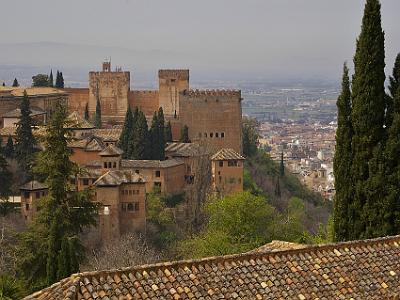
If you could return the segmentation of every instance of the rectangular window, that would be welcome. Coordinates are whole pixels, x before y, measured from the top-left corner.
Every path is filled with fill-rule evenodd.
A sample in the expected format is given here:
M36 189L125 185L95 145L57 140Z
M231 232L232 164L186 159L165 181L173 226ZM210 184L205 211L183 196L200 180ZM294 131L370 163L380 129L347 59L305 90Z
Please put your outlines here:
M221 134L221 138L224 138L225 137L225 133L223 131Z
M134 203L128 203L127 205L127 209L129 212L133 212L135 207L134 208Z
M135 170L135 173L138 174L139 174L139 170Z
M154 186L157 187L161 188L161 182L154 182Z
M219 161L219 167L223 167L224 164L223 161Z
M155 173L156 178L157 177L160 177L160 172L158 169Z
M104 168L107 168L107 162L104 162Z
M25 208L28 212L29 208L29 204L27 202L25 205Z
M36 199L40 198L40 192L37 192L35 193Z
M24 192L24 198L29 198L30 197L30 193L28 192Z
M116 162L113 162L113 168L116 168Z
M231 167L238 166L238 162L235 160L229 160L228 162L228 166Z
M121 203L121 210L124 212L128 211L127 210L127 204L125 203Z
M89 179L83 179L83 185L87 186L88 184L89 186Z
M219 138L219 133L217 133L219 132L215 133L215 137L218 138Z

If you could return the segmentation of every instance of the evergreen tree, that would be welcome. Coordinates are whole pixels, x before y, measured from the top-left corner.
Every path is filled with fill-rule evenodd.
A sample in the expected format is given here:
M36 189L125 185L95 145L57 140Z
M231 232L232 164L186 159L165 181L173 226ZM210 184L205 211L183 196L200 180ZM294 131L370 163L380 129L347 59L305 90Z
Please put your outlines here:
M85 120L89 121L90 118L89 114L88 103L86 103L85 107L84 116Z
M60 88L64 88L64 81L63 74L64 73L60 72Z
M189 130L187 125L184 125L182 129L181 128L181 133L180 142L184 143L188 143L190 142L189 135Z
M0 198L8 198L11 194L12 177L12 173L8 170L8 165L3 153L1 146L0 148ZM0 205L2 204L1 202Z
M151 146L151 150L150 159L156 160L160 160L160 138L159 140L160 134L160 123L158 117L158 113L154 112L151 126L149 132L149 141Z
M170 121L169 120L165 129L165 142L171 142L173 141L172 134L172 129Z
M38 74L32 77L32 86L35 87L48 87L49 85L49 76L45 74Z
M149 159L151 155L150 150L149 139L148 134L149 136L147 121L145 116L143 112L139 110L135 128L135 134L132 140L131 139L133 152L132 159L141 160L145 159Z
M15 154L13 139L12 139L11 135L9 135L6 146L4 148L4 154L6 158L14 158Z
M285 173L285 169L284 162L283 152L281 152L280 168L279 171L280 169L280 176L283 177Z
M60 87L60 74L58 70L57 70L55 83L55 87L58 88Z
M77 264L71 260L71 251L67 249L69 239L75 239L80 244L78 236L86 226L94 225L96 216L96 206L91 200L91 193L89 189L79 192L70 190L69 180L71 176L76 176L79 169L77 165L70 161L71 152L67 144L72 138L72 131L65 126L67 119L67 111L64 106L59 105L53 115L47 127L47 131L43 142L45 150L39 153L35 166L35 171L40 175L46 177L45 183L48 187L48 194L40 203L40 208L33 223L21 237L20 252L21 250L20 272L28 283L33 286L44 282L48 285L58 280L67 273L77 272Z
M53 74L51 69L51 72L49 76L48 86L51 87L55 86L54 85Z
M20 120L17 124L16 135L16 141L15 150L16 158L21 168L28 176L31 172L31 164L35 150L36 141L33 135L32 130L33 121L30 115L31 113L29 100L26 91L24 91L24 95L20 106L21 114Z
M336 147L333 165L334 169L336 194L334 201L334 222L335 238L338 242L349 238L348 210L352 199L351 188L351 160L352 148L351 144L352 138L351 107L351 96L349 75L349 71L345 63L343 68L342 89L341 93L337 100L338 118L338 127L336 133Z
M275 184L275 189L274 193L277 198L281 198L281 193L280 182L280 178L281 177L277 176L276 185Z
M4 81L2 85L4 88L6 86Z
M124 158L129 158L130 153L129 152L129 145L133 137L134 123L134 121L131 109L129 105L128 106L122 131L119 139L118 146L120 148L124 151Z
M158 159L161 160L165 160L165 148L166 144L165 137L165 120L163 111L162 107L160 107L158 113L158 137L159 135L158 142L158 148L159 146L158 155Z
M389 77L389 85L388 87L389 91L389 95L387 95L387 104L386 119L385 123L387 130L391 127L393 119L393 115L395 110L400 110L400 108L398 107L394 107L400 105L400 103L394 103L396 91L398 87L400 84L400 53L399 53L396 58L395 63L393 70L392 76Z
M15 78L13 82L12 87L19 87L19 84L17 78Z
M243 153L246 157L250 157L255 155L257 153L258 143L259 136L258 131L259 124L256 119L248 118L244 117L242 120L242 143Z
M370 237L370 227L378 224L372 224L371 219L375 209L370 208L377 205L378 199L369 198L370 191L367 182L372 181L375 174L370 174L369 163L371 159L380 160L374 155L380 155L381 142L385 134L384 128L386 103L386 99L384 87L385 78L384 67L385 69L384 36L381 25L380 4L378 0L367 0L365 7L361 33L357 41L356 53L354 58L355 71L352 84L352 109L353 139L352 175L354 187L353 200L350 209L349 217L351 221L349 239L358 239Z
M95 117L94 124L96 128L101 128L102 126L101 108L101 106L99 98L97 98L96 106Z

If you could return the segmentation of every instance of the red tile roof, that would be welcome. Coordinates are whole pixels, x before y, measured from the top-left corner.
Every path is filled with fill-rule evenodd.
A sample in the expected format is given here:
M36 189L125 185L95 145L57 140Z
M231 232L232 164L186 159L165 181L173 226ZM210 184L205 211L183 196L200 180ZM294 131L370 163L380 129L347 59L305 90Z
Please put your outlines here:
M255 252L244 254L148 265L116 270L76 274L46 289L27 297L26 299L223 299L382 299L397 299L400 295L400 236L317 246L273 252Z

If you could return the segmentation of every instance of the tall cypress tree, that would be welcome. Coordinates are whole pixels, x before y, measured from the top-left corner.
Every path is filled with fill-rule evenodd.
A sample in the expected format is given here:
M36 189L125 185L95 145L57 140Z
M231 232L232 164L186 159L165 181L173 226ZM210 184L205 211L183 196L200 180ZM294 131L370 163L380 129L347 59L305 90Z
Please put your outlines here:
M399 53L396 58L395 63L393 70L392 76L389 77L389 85L388 87L389 91L389 95L387 95L387 104L386 119L386 123L385 121L386 128L390 128L391 124L392 124L394 111L400 109L395 105L400 105L400 103L394 103L394 100L397 89L400 84L400 53Z
M15 148L16 154L16 158L22 170L29 176L30 172L31 164L35 150L36 141L33 135L32 130L33 121L30 115L31 113L29 100L26 91L24 91L24 95L20 105L21 115L19 122L17 123L16 136L16 143Z
M285 172L284 160L283 153L282 151L281 153L280 168L280 176L284 176Z
M134 121L131 109L129 105L127 110L123 127L118 144L119 148L121 148L124 152L124 158L129 158L129 146L131 139L132 141L134 126Z
M60 87L60 74L58 70L57 70L55 83L55 87L58 88Z
M51 69L51 71L49 76L49 80L48 85L49 87L53 87L54 85L53 74Z
M172 133L172 129L170 121L169 120L165 129L165 142L172 142L173 140Z
M64 81L63 74L64 73L60 72L60 81L59 88L64 88Z
M134 138L131 140L133 144L132 146L133 152L132 159L140 160L147 159L151 157L149 141L149 132L148 128L147 121L143 112L139 111L136 123L136 128ZM153 147L153 145L150 146Z
M15 154L14 144L11 135L9 135L6 146L4 148L4 154L6 158L14 158Z
M159 149L158 153L159 155L158 159L161 160L165 160L165 148L166 144L165 137L165 120L163 111L162 107L160 107L158 113L158 133L159 139L158 143Z
M17 78L15 78L13 82L12 87L19 87L19 84Z
M159 121L157 112L154 112L152 121L151 126L149 132L149 141L151 145L151 150L150 159L155 160L159 160L160 158L160 142L159 138L160 134L159 129Z
M340 241L348 239L349 234L348 213L349 205L352 199L351 190L351 165L352 145L351 147L352 137L351 108L351 96L349 75L349 71L345 63L343 68L342 87L341 93L337 100L338 118L337 116L338 126L336 133L336 146L335 155L333 163L335 180L336 195L334 201L334 220L335 240Z
M7 198L11 195L12 175L10 171L8 169L8 164L5 158L1 146L0 148L0 198Z
M97 98L96 105L95 117L94 124L96 128L101 128L102 126L101 108L101 106L99 98Z
M349 239L357 239L369 237L369 228L374 225L370 220L371 215L375 210L371 208L376 200L369 197L369 191L366 182L375 174L370 174L369 161L380 153L381 141L385 134L384 128L386 101L384 86L385 78L384 67L385 69L384 36L381 25L381 15L380 10L381 6L378 0L367 0L365 7L361 33L357 41L356 53L354 57L355 72L353 77L352 88L352 100L353 146L352 150L353 154L352 173L354 187L353 200L350 210L350 217L352 221Z
M88 103L86 103L85 107L84 116L85 120L89 121L90 118L89 114Z

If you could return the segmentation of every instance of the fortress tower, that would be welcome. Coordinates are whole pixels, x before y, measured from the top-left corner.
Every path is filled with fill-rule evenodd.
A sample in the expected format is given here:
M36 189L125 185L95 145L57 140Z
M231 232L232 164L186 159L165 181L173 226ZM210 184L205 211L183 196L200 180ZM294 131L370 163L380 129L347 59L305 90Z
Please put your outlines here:
M111 71L111 62L105 61L101 72L89 72L89 112L92 117L95 113L97 100L101 101L100 102L102 114L102 121L110 123L123 123L125 114L128 106L128 96L130 89L130 72L123 72L120 68L115 71Z
M189 70L159 70L159 106L163 108L164 114L168 117L175 117L179 116L179 94L183 91L189 89Z

